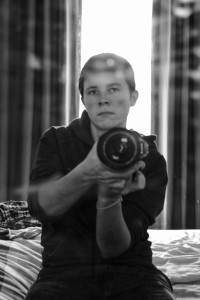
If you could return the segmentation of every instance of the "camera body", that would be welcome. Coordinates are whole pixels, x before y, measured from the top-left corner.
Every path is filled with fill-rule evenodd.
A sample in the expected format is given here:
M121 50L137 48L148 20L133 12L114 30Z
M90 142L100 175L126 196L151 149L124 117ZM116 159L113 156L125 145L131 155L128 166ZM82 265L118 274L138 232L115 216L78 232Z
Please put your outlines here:
M124 128L114 128L109 130L101 136L97 144L97 153L102 163L113 169L118 170L124 170L132 166L139 160L147 156L148 152L148 144L143 140L139 134L131 130L128 130Z

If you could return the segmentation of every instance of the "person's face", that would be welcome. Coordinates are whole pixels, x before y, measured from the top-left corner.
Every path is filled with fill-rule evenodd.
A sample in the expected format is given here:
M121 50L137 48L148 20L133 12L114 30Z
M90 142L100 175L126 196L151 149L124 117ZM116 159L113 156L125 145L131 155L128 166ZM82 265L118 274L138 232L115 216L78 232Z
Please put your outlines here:
M89 117L91 121L91 128L94 139L97 139L101 134L110 129L116 127L120 127L125 128L130 107L134 105L137 99L138 95L137 91L131 92L123 74L111 72L102 71L102 72L91 73L87 73L84 83L83 100L86 109L88 113Z

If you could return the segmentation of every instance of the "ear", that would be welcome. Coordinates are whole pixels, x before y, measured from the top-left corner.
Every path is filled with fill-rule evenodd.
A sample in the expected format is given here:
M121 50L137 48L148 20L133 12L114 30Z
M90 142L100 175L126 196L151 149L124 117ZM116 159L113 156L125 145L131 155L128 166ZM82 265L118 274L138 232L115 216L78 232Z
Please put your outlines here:
M134 106L135 105L138 98L139 94L137 90L135 90L131 92L131 106Z

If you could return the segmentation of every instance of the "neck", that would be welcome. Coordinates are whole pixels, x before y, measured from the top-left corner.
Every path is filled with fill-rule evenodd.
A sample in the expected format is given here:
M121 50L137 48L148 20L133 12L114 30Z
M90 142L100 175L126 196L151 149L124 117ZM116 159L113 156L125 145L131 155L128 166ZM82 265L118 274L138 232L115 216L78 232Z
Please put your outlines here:
M97 128L93 126L91 125L93 124L90 125L91 129L91 133L94 141L96 142L100 137L100 136L104 134L107 130L102 130Z

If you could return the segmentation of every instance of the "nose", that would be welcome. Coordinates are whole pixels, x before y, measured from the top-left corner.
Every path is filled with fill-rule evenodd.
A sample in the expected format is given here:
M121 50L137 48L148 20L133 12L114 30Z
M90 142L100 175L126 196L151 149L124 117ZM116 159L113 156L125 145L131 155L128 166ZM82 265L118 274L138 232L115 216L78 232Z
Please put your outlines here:
M109 105L110 104L110 100L106 92L101 92L99 95L99 97L98 102L99 106L105 105Z

